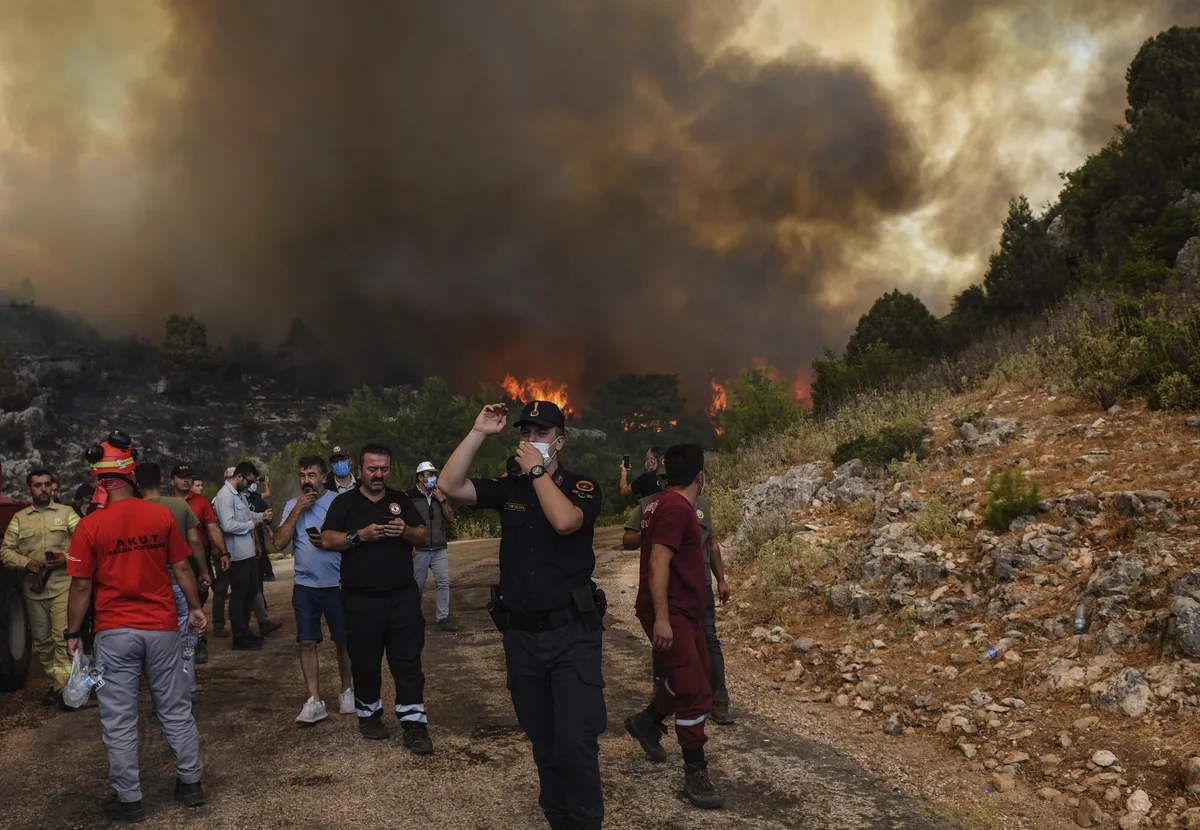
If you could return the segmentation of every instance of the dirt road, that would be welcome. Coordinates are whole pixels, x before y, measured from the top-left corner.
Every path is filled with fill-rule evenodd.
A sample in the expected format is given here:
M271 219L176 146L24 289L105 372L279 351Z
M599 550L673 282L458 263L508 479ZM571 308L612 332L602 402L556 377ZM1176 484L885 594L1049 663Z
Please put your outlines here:
M295 652L289 563L276 563L277 582L266 586L270 612L285 625L261 652L233 653L227 640L217 640L209 664L198 668L200 699L197 709L209 802L201 811L185 811L172 802L172 762L143 691L141 762L149 828L183 826L218 828L343 828L348 826L463 829L542 828L535 771L527 742L516 723L507 693L499 638L484 610L488 587L496 578L496 542L473 542L452 546L452 609L463 630L455 635L428 630L425 653L426 699L436 754L416 759L400 747L397 728L390 744L360 740L353 716L336 715L310 729L292 723L305 697ZM699 812L682 800L679 750L669 735L670 762L652 765L623 731L622 720L644 703L649 689L647 645L631 611L637 562L611 549L620 535L616 528L597 534L597 579L608 591L611 603L604 660L610 725L600 744L609 828L785 828L797 830L947 830L961 825L936 815L924 802L908 799L843 756L771 722L748 716L732 727L709 726L712 775L727 797L727 809L714 813ZM98 804L108 790L97 712L92 703L86 711L53 717L37 726L9 726L0 738L0 828L86 828L98 825ZM321 646L323 695L332 700L338 686L331 645ZM426 593L426 617L432 619L432 585ZM391 698L390 681L385 681L384 702Z

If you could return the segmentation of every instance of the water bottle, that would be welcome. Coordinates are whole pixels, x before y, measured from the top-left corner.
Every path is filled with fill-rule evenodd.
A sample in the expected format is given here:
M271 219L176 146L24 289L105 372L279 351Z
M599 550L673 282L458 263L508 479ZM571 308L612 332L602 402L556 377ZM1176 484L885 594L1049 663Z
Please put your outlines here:
M1015 641L1009 638L1005 638L996 643L996 645L983 651L977 660L977 664L993 660L1002 655L1011 648Z
M199 639L198 635L189 631L181 637L183 647L182 651L183 655L183 667L184 673L190 675L193 670L193 660L196 646Z
M1075 618L1074 622L1076 635L1083 635L1086 627L1086 611L1085 604L1081 601L1077 607L1075 614Z

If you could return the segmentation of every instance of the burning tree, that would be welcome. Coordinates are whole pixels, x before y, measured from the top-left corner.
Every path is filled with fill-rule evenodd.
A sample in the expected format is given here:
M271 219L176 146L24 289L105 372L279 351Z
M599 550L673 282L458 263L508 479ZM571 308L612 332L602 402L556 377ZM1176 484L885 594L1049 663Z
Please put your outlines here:
M742 370L738 377L723 385L713 382L714 402L710 410L719 421L720 444L722 449L735 448L754 436L764 432L769 428L775 429L785 426L803 415L805 408L802 401L797 401L795 384L778 378L778 374L771 366L761 366L748 370ZM718 403L725 403L723 411L717 408Z

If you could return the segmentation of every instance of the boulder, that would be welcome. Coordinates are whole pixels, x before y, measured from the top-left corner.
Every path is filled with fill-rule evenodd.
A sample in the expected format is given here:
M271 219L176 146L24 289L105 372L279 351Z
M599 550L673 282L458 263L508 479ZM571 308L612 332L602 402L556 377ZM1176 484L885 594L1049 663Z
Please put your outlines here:
M826 465L822 463L811 463L790 469L784 475L771 477L768 481L750 490L743 503L741 512L743 528L751 528L768 524L778 524L781 531L785 525L787 515L792 511L809 507L816 492L826 483L824 472Z
M1136 556L1124 554L1116 554L1108 556L1088 581L1087 593L1093 595L1108 595L1117 594L1128 595L1143 583L1145 568L1142 560Z
M1106 711L1124 714L1129 717L1141 717L1152 709L1154 702L1154 694L1139 671L1128 668L1106 682L1095 683L1090 687L1091 701L1096 708Z
M1200 604L1189 597L1176 597L1171 606L1171 623L1170 630L1171 640L1179 651L1190 657L1200 657Z
M1103 811L1095 801L1089 798L1081 799L1074 816L1074 821L1078 826L1086 828L1098 827L1103 823L1105 816Z

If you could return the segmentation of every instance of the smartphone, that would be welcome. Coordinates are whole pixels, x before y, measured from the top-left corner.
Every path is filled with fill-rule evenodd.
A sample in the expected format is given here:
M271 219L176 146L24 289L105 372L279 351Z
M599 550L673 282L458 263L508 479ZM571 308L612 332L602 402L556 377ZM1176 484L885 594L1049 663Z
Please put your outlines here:
M318 528L309 526L305 529L306 533L310 536L319 536L322 534Z
M630 456L631 455L625 454L622 462L625 469L627 470L631 469Z

